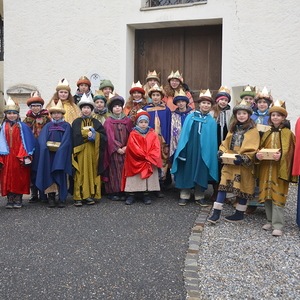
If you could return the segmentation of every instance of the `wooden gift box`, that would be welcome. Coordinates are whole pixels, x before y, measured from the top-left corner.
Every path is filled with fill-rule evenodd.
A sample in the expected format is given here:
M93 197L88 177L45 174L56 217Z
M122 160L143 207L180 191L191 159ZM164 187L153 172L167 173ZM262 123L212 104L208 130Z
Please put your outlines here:
M238 159L236 157L237 154L229 153L223 153L222 157L221 155L222 161L222 163L225 164L234 164L234 160Z
M258 152L263 153L263 160L274 160L273 157L274 154L280 150L281 149L272 149L264 148L262 149Z
M257 124L257 130L261 132L265 132L269 130L271 127L272 126L260 124Z

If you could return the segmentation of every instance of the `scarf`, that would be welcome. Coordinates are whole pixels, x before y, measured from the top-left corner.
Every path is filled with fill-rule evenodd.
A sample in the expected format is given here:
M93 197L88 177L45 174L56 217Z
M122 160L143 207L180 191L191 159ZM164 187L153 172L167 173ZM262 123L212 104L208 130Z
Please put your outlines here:
M86 95L88 98L91 94L91 90L87 91L89 92L83 93L85 92L80 92L78 88L75 95L81 97L84 95L82 94L86 94Z
M107 113L107 108L105 107L104 106L103 110L98 110L96 107L94 110L95 115L96 114L103 115Z
M135 130L144 135L147 134L150 129L149 125L145 130L141 129L137 124L136 127L132 128Z
M124 112L123 112L119 115L121 116L117 116L112 113L108 116L111 117L113 119L117 120L125 118L126 116Z

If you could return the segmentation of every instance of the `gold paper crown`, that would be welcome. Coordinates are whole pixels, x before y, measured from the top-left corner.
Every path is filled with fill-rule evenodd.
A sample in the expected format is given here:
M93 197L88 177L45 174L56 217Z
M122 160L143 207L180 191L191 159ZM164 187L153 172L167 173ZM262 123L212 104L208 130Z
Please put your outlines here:
M32 91L30 95L31 95L31 99L33 97L41 97L41 95L39 91Z
M244 99L237 105L243 105L250 106L250 103L246 102Z
M164 97L164 93L165 94L162 86L160 87L156 84L149 90L148 94L151 98L151 94L154 92L160 92Z
M288 114L286 110L285 102L281 100L276 100L273 106L269 109L268 113L270 116L272 112L278 112L282 114L283 114L286 118Z
M50 104L49 112L51 113L56 112L62 112L60 113L65 114L66 112L66 110L64 108L61 100L58 100L57 104L56 105L53 99Z
M156 70L152 71L154 72L148 71L148 73L146 79L147 82L149 79L155 79L159 82L160 82L160 78L158 77L160 77L160 73L157 74Z
M200 97L210 97L211 99L211 93L209 89L205 90L201 90L199 96Z
M256 102L259 99L264 99L268 100L273 101L273 97L271 95L271 89L269 92L265 86L262 91L258 90L257 95L256 93L255 98Z
M40 92L36 90L37 91L33 91L31 92L31 96L27 101L27 106L29 106L34 103L38 103L42 106L44 105L44 101L41 97Z
M224 92L230 94L230 90L226 87L228 86L223 86L225 87L221 86L218 91L218 93Z
M66 78L62 78L58 83L57 88L56 86L56 91L62 90L66 90L70 92L70 87L68 82Z
M93 107L94 109L95 105L91 96L91 95L90 93L88 97L85 93L84 93L81 98L81 99L78 103L77 105L81 108L81 107L85 105L89 105Z
M184 91L182 90L184 89L180 89L179 92L177 90L175 91L174 98L178 96L182 96L186 97L186 95Z
M274 104L271 106L273 107L277 106L275 107L281 107L285 109L286 109L285 101L281 100L276 100Z
M246 110L249 114L250 115L254 114L253 113L253 111L251 107L250 108L250 103L247 103L243 98L242 101L233 108L233 114L236 114L238 110Z
M177 79L181 81L181 83L183 83L183 79L182 74L181 75L178 69L174 74L173 70L170 75L168 77L168 81L170 81L172 79Z
M94 96L96 97L97 96L104 96L105 97L102 91L103 90L99 90L95 91L95 92Z
M6 105L4 107L4 112L11 111L15 111L19 112L20 110L20 108L17 101L15 101L9 96L8 100L6 101Z
M133 81L131 88L135 88L136 87L142 88L142 83L141 85L140 81L137 81L135 84Z
M243 88L243 91L248 91L255 92L256 88L256 87L251 86L248 84L247 86Z
M81 76L77 82L77 84L78 88L80 84L87 84L90 88L91 84L91 83L89 79L85 76Z

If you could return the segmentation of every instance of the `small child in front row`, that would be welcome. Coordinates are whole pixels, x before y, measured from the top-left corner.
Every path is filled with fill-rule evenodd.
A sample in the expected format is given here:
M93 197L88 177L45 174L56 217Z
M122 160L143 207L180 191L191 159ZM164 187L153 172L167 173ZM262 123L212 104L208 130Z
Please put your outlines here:
M264 203L266 212L267 222L262 228L265 230L272 230L272 236L281 236L284 225L284 208L289 186L289 182L297 182L297 177L292 175L293 161L293 157L295 145L295 137L291 130L287 126L286 118L288 114L286 110L279 105L283 104L277 101L273 107L269 109L269 113L270 117L269 122L272 128L263 134L259 149L265 148L268 149L279 149L273 156L273 160L263 160L263 153L259 151L256 154L256 158L260 161L259 166L259 202Z
M160 191L158 168L162 168L162 162L160 152L160 142L158 136L153 129L149 127L150 115L145 111L141 111L136 114L136 124L129 136L124 165L122 183L122 190L129 193L129 196L124 204L131 205L135 200L135 192L143 192L143 199L145 204L147 205L151 204L151 200L149 196L149 191Z
M241 222L244 218L244 213L247 207L247 200L253 200L255 183L253 174L255 154L258 148L260 139L258 131L254 122L250 117L254 111L247 105L245 101L243 101L238 105L236 105L233 109L234 120L226 137L219 147L218 160L222 163L222 156L224 153L235 154L234 164L224 164L221 173L221 179L217 199L214 203L213 208L213 215L207 220L214 224L219 220L227 192L235 194L239 198L239 202L236 207L236 211L233 215L225 217L225 220L229 222Z

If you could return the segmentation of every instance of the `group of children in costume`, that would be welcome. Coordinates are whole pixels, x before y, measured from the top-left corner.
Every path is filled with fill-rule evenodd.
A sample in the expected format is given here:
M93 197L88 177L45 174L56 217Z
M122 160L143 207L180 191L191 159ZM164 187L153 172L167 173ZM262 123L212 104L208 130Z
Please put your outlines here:
M290 129L285 108L274 104L272 97L266 89L258 93L248 85L241 94L242 102L231 110L229 104L231 100L230 91L225 87L221 87L214 100L209 90L201 91L199 98L194 101L179 71L173 72L168 76L168 83L164 88L160 86L159 74L154 71L148 73L144 87L139 81L133 84L129 92L130 96L126 103L123 98L114 92L114 87L110 80L103 80L98 91L93 96L89 79L83 76L77 82L78 89L73 97L67 79L60 80L55 93L44 110L44 101L36 91L27 102L30 109L22 123L19 117L19 106L10 98L5 105L5 116L0 133L0 180L2 196L7 196L7 208L20 208L22 204L22 195L31 193L30 203L48 199L48 207L64 207L68 192L73 193L74 206L91 205L100 198L104 188L110 200L124 200L127 205L134 203L138 192L142 193L144 204L151 204L150 192L154 191L157 197L164 197L161 189L171 183L173 174L176 188L180 189L179 205L184 206L194 193L195 202L202 206L209 206L203 197L209 183L213 185L214 192L211 198L214 202L212 216L207 220L214 224L219 220L227 192L232 193L238 198L235 214L224 219L230 222L242 221L249 201L253 200L255 187L259 190L259 202L265 205L267 222L262 229L271 230L274 236L281 236L284 223L283 210L288 192L289 182L296 182L300 171L293 164L295 137ZM277 149L267 161L262 149ZM227 154L234 154L232 164L226 160ZM19 175L19 180L15 181L15 174ZM256 206L247 208L254 211Z

